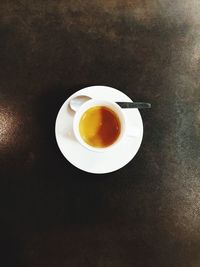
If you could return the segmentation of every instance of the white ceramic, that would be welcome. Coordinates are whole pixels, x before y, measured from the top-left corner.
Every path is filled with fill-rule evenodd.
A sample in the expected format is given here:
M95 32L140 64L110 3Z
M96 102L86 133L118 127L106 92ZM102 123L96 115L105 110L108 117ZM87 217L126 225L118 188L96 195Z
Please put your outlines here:
M57 143L64 157L73 165L82 170L90 173L101 174L115 171L126 165L136 154L141 144L143 135L143 125L141 116L138 109L122 109L114 102L121 101L132 101L130 98L120 91L110 87L104 86L91 86L78 91L66 100L60 109L57 116L55 127L55 132ZM102 154L90 147L86 147L85 142L84 144L79 140L78 142L73 130L73 125L76 125L80 118L78 114L82 114L82 112L89 104L86 102L78 111L76 115L69 106L69 101L74 97L80 95L87 95L94 100L88 100L96 104L99 101L106 103L112 104L120 110L118 114L123 114L121 118L125 119L124 131L117 145L113 145L111 149L105 149ZM77 122L73 119L77 116Z
M122 109L115 103L114 102L97 99L91 99L86 102L76 111L73 122L73 130L76 138L78 142L84 146L86 148L92 151L99 152L104 152L112 149L117 145L118 145L122 142L125 135L127 126L126 121L125 115ZM120 123L121 129L120 134L116 141L111 145L107 147L101 148L96 148L89 145L83 140L80 134L79 130L79 126L80 120L85 111L95 106L103 106L107 107L113 111L118 116Z

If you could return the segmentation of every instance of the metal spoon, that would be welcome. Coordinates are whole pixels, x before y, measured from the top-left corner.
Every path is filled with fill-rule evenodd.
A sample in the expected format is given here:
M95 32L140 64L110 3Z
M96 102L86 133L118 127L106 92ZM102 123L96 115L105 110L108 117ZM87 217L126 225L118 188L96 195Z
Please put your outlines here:
M70 108L74 111L77 111L80 106L87 101L91 99L91 97L84 95L80 95L71 99L69 103ZM122 108L139 108L137 109L151 108L151 104L150 103L138 102L115 102Z

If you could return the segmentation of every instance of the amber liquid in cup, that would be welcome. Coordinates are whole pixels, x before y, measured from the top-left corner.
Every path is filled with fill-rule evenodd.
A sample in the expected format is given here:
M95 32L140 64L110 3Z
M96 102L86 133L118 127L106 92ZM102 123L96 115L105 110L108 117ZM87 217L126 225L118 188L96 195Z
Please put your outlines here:
M83 140L89 145L93 147L100 148L104 148L109 146L113 144L118 138L120 134L121 128L120 121L117 115L114 111L107 107L103 106L94 106L85 111L80 120L79 124L79 128L80 134Z

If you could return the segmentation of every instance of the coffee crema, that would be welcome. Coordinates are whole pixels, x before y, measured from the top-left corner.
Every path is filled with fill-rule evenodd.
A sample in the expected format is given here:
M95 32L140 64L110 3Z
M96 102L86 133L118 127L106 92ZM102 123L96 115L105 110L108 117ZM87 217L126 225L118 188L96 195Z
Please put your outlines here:
M80 134L83 140L89 145L93 147L100 148L108 147L109 146L113 144L118 138L120 134L121 128L120 121L117 114L109 108L104 106L94 106L96 107L92 107L85 111L80 120L79 124L79 128Z

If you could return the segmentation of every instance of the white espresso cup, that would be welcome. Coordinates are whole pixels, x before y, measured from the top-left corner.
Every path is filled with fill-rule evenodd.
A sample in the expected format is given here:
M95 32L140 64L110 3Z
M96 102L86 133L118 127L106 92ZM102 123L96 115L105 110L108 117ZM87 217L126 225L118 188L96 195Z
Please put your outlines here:
M86 148L92 151L98 152L102 152L107 151L112 149L123 141L125 137L129 136L130 137L136 137L140 135L139 130L137 127L133 126L128 126L124 110L117 104L114 102L105 100L95 99L91 99L82 104L78 110L77 110L73 119L73 128L74 134L78 142ZM119 120L120 128L120 132L118 136L114 142L112 144L105 147L97 147L89 145L82 137L79 128L81 119L84 113L91 108L95 107L99 107L98 106L107 108L113 112ZM91 126L92 128L92 123Z

